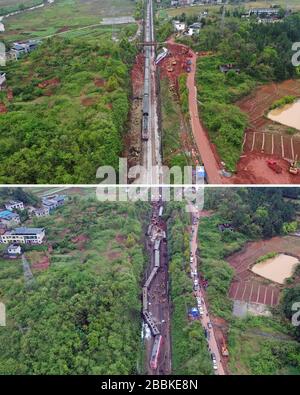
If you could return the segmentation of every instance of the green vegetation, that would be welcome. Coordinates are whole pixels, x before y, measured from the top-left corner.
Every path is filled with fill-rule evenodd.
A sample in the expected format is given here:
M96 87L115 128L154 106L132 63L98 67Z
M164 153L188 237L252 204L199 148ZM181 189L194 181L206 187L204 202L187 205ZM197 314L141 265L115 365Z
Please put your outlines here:
M119 16L124 16L133 15L135 4L132 0L56 0L54 4L32 11L23 13L9 18L5 20L5 33L0 35L1 40L9 41L20 40L25 40L29 38L37 38L51 35L65 29L73 29L94 24L99 24L102 17ZM109 28L111 32L112 28L110 24Z
M205 209L214 210L214 215L201 219L199 227L200 257L201 261L200 270L203 275L209 282L207 294L211 312L215 315L226 319L229 326L229 336L228 341L230 357L230 372L238 374L300 374L299 358L300 352L300 345L295 340L295 336L299 336L299 329L290 325L292 314L291 305L299 299L299 286L293 285L299 273L299 266L294 274L292 288L286 290L282 305L274 309L272 318L262 317L249 317L245 319L232 318L232 302L228 297L228 293L233 274L233 270L224 259L229 255L237 251L249 240L259 238L265 238L284 233L285 224L291 222L295 217L295 209L294 204L284 198L286 193L293 198L299 193L295 190L287 191L283 188L246 188L232 189L219 188L206 190L205 201ZM231 223L235 231L226 230L222 232L217 227L223 223ZM260 258L257 262L270 258L277 254L272 253Z
M189 94L187 86L187 75L185 74L181 74L178 79L179 86L179 90L180 98L181 109L183 113L186 117L189 115Z
M21 188L16 187L18 188L0 188L0 205L2 205L8 201L11 200L21 201L25 204L34 205L38 203L39 199L34 194L27 190L26 192Z
M162 140L163 152L164 164L170 167L177 166L182 167L188 165L188 159L185 154L182 152L180 123L178 119L180 112L180 107L178 103L174 100L171 93L169 89L169 83L167 79L161 81L160 87L161 99L162 123Z
M255 263L261 263L273 258L274 258L279 254L276 252L271 252L257 259Z
M0 3L0 15L3 15L26 9L43 3L43 0L1 0Z
M169 246L170 256L169 271L171 290L171 298L173 309L171 322L172 340L172 365L174 374L212 374L211 360L207 349L207 345L203 330L199 321L188 322L188 308L194 307L195 303L195 299L192 295L193 284L189 274L189 234L187 229L189 218L181 204L169 203L167 209L169 236Z
M278 234L282 234L285 224L291 222L295 216L295 210L293 204L285 202L283 198L283 191L278 188L259 188L239 189L220 188L207 190L205 194L205 208L215 210L215 215L201 220L199 228L201 271L209 283L207 293L212 313L227 320L231 319L232 303L228 297L229 286L233 277L233 270L224 259L231 254L241 249L245 242L252 239L271 237ZM231 223L235 231L226 230L222 232L217 227L223 223Z
M300 352L300 344L291 337L286 334L288 329L291 331L291 327L275 318L255 317L249 317L246 319L237 319L232 323L229 333L230 363L230 369L232 373L239 374L265 375L292 374L300 374L300 362L299 358Z
M291 104L295 102L296 98L295 96L285 96L279 100L275 101L270 108L270 110L271 110L283 107L288 104Z
M0 135L2 164L0 176L1 183L95 183L97 167L108 164L117 168L119 155L122 148L122 138L129 111L129 99L130 79L129 70L136 55L136 48L124 38L118 45L106 38L99 41L94 38L83 40L55 38L47 40L36 50L19 62L12 62L5 68L8 78L8 85L12 90L15 98L9 103L3 92L1 96L8 108L8 112L0 117Z
M54 248L50 255L51 265L46 271L34 271L35 282L30 289L25 290L21 262L0 260L0 299L6 303L7 317L7 327L0 330L0 374L137 374L137 364L141 363L140 322L140 282L144 268L143 243L140 238L143 233L142 227L149 215L149 206L144 204L99 203L94 199L82 199L73 196L72 201L47 218L34 220L33 225L46 227L48 243Z
M292 44L300 39L300 13L289 16L282 23L270 24L259 24L254 21L245 21L239 17L231 17L229 12L225 21L224 34L221 34L221 24L220 17L205 19L203 28L199 37L189 39L188 44L198 51L213 51L214 55L199 59L197 69L197 81L201 115L221 158L225 163L228 170L234 171L242 150L242 145L247 122L247 118L234 103L239 99L249 94L258 83L264 83L270 81L281 81L286 79L298 77L296 68L291 64L292 53ZM240 72L233 70L223 73L219 70L220 65L233 64ZM289 97L275 104L285 104L286 99L289 104L293 98Z

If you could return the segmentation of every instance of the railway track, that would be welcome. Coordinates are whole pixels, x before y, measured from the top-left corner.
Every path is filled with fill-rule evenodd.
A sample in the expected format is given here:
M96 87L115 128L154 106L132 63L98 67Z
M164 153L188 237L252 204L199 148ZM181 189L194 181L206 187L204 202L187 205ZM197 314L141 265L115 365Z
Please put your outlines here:
M143 104L143 113L141 130L143 159L143 165L147 170L145 178L141 182L148 185L154 185L160 183L160 173L161 161L160 146L161 146L158 122L157 99L156 67L155 62L155 39L153 15L153 0L146 0L146 11L144 27L144 81Z

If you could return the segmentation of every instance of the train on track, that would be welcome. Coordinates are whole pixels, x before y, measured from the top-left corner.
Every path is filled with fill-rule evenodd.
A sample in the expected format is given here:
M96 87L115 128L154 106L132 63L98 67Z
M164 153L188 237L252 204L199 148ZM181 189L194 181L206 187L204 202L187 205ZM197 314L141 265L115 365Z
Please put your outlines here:
M162 341L162 337L159 329L149 310L148 293L149 288L157 273L160 267L161 263L161 251L160 249L162 240L161 237L161 233L157 233L157 237L153 243L153 247L154 263L153 268L143 287L142 292L142 301L143 309L142 313L145 321L148 325L150 329L152 335L154 339L150 360L150 367L154 370L156 370L158 366L158 362L159 354L161 349ZM161 217L163 213L163 206L161 202L153 212L152 218L152 222L155 223L157 222L157 216ZM151 231L149 229L149 237Z

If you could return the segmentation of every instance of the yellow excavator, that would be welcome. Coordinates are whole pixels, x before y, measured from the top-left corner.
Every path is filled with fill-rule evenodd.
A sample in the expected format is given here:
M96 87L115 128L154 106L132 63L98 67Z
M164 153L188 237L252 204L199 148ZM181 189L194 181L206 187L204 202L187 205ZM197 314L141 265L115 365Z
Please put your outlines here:
M298 165L297 158L298 160L298 156L297 154L295 158L291 163L291 164L289 168L289 173L296 175L298 174Z

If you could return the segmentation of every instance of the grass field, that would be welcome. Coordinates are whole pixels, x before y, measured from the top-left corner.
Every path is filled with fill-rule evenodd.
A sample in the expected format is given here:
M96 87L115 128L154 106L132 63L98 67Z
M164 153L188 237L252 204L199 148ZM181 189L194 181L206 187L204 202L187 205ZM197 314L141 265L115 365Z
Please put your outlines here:
M134 3L130 0L57 0L55 4L39 9L21 14L5 19L5 24L6 32L0 36L1 40L13 41L19 39L26 39L30 37L43 37L51 35L63 30L69 30L99 23L103 17L112 16L117 16L132 15L134 10Z

